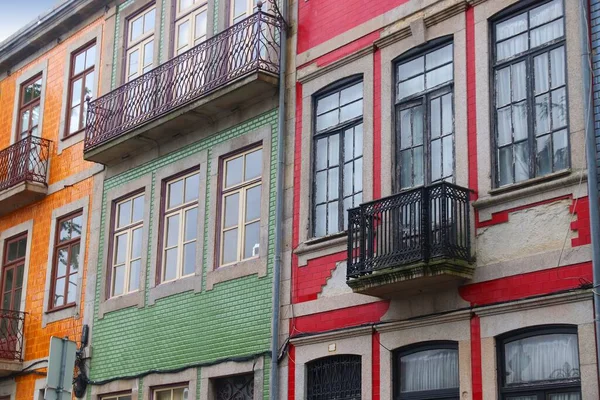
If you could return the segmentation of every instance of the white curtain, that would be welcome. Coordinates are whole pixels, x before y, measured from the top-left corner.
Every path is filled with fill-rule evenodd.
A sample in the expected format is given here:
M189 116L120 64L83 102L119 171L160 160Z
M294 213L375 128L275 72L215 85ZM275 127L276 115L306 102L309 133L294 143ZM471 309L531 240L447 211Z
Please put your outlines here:
M428 350L411 354L401 358L400 372L401 392L408 392L454 388L459 388L458 355L458 351L450 349L438 349L436 350Z
M577 334L551 334L549 335L537 336L511 342L505 345L506 384L511 384L568 378L579 376L579 364Z
M580 394L578 393L558 393L556 394L550 394L549 399L550 400L580 400Z

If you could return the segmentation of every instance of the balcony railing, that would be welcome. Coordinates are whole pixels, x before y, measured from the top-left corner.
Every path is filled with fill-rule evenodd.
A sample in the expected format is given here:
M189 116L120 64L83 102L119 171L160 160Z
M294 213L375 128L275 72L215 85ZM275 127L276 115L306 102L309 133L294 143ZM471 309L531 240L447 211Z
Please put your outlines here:
M23 333L25 317L25 313L20 311L0 310L0 359L14 361L23 361Z
M165 115L252 73L265 72L275 75L279 73L279 41L282 22L279 18L265 12L259 11L186 52L173 58L152 70L88 104L84 152L89 150L153 120Z
M46 180L51 141L45 139L33 136L28 136L5 149L0 151L0 191L5 190L23 182L34 182L46 185Z
M450 183L440 183L427 187L419 188L363 204L356 208L348 210L349 215L348 240L348 257L347 278L356 278L381 270L400 267L417 263L425 263L438 258L447 258L470 261L469 190Z

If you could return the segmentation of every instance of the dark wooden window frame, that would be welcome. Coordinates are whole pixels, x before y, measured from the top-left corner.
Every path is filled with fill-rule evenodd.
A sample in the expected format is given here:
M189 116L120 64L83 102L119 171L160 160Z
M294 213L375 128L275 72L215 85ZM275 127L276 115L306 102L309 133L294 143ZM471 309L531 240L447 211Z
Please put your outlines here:
M454 400L460 398L460 388L436 390L402 393L401 390L401 383L398 378L400 370L400 361L401 357L420 352L429 350L444 349L456 350L458 353L458 343L451 341L432 341L412 345L397 349L393 353L392 371L393 395L393 400L417 400L432 399Z
M455 182L456 162L455 139L456 131L455 114L454 77L454 52L452 56L452 60L446 63L438 65L433 69L438 69L448 65L452 65L453 75L452 80L437 86L397 100L397 88L399 83L397 71L400 64L409 62L453 43L453 36L445 36L431 41L408 51L393 61L392 76L394 94L392 98L392 106L394 122L393 147L395 177L392 182L393 191L397 193L417 187L430 185L434 183L431 179L431 134L430 101L435 98L439 98L450 93L452 97L452 120L453 152L453 178L451 182ZM401 190L400 157L400 149L398 145L400 130L399 112L405 109L413 107L419 103L423 106L423 184L418 186L411 186ZM417 74L405 79L412 79ZM444 136L441 132L440 139ZM422 74L426 75L426 69Z
M166 211L167 201L168 201L167 192L168 184L184 176L195 172L200 173L200 166L194 166L167 178L161 182L161 189L160 196L161 202L159 211L158 240L157 251L158 249L155 279L155 284L158 285L162 283L163 258L164 252L163 246L165 238L164 232ZM193 203L183 204L169 211L169 213L190 207ZM195 202L198 208L200 207L199 197ZM200 214L198 211L198 218L200 218Z
M54 234L53 256L51 278L50 293L48 297L48 312L52 312L75 306L77 303L77 299L73 302L58 306L55 307L53 299L57 279L58 259L58 251L64 248L68 248L68 252L65 276L65 286L63 295L65 299L67 298L69 281L68 279L71 274L70 267L71 255L72 247L78 243L81 245L81 235L74 239L70 239L61 243L59 240L61 221L69 220L82 215L84 210L80 209L58 218L56 221L56 226ZM82 268L83 264L78 267ZM82 219L82 224L85 223Z
M567 131L567 170L571 166L571 150L569 107L569 94L567 45L566 12L564 0L562 0L563 15L542 25L546 25L561 18L563 19L563 36L533 49L529 48L524 53L504 59L500 62L496 62L496 39L495 26L520 14L551 2L551 0L541 2L533 0L525 0L508 7L498 13L490 19L489 30L490 42L489 72L490 92L489 96L490 112L491 152L492 184L495 189L512 184L500 186L500 181L497 138L498 134L496 112L496 89L495 74L497 70L525 61L527 86L525 100L527 108L527 140L529 151L529 179L514 183L526 182L536 177L535 131L534 127L535 119L535 102L534 83L532 67L534 58L539 55L561 47L565 48L565 77L566 113L566 124L564 128L554 130L551 129L549 135L563 129ZM531 29L528 21L527 33L529 42ZM513 181L514 179L514 164L513 166ZM510 39L506 38L501 41ZM553 90L549 89L549 93Z
M9 238L5 239L3 246L3 252L0 280L0 309L3 303L4 297L4 286L5 270L26 263L26 254L24 257L13 260L9 262L8 259L8 248L11 243L21 241L19 240L26 239L26 246L29 246L29 236L27 232L23 232ZM14 281L16 284L16 273L15 275ZM18 310L10 310L13 311L20 311ZM13 290L14 292L14 285Z
M310 236L316 239L338 234L346 231L344 224L344 214L347 210L344 209L344 189L343 185L344 179L344 135L346 130L353 128L363 123L364 113L364 109L360 116L321 131L317 133L317 109L318 101L336 92L339 92L360 82L363 82L362 95L361 99L364 101L364 81L362 73L342 79L327 86L321 89L312 95L312 119L311 142L311 154L312 158L311 167L311 209L310 213L311 217L309 222L310 230ZM316 196L316 183L317 165L316 167L317 141L327 137L339 134L338 169L338 231L327 233L324 237L316 236L316 211L317 207ZM325 222L327 227L329 218L327 217ZM327 170L331 169L327 166Z
M95 38L75 51L71 53L68 87L68 91L66 108L65 131L63 134L63 139L66 139L75 135L76 135L85 129L85 125L83 123L85 117L84 115L84 111L86 99L85 92L85 81L88 75L95 72L95 63L90 67L75 75L73 73L75 69L75 61L77 56L85 52L97 44ZM70 128L71 106L73 98L72 97L72 90L74 81L81 78L82 80L81 97L79 121L78 125L79 129L72 133L69 132Z
M41 72L30 79L29 79L20 85L19 94L19 106L17 118L17 132L15 132L15 139L16 141L20 140L20 136L22 132L22 119L21 117L24 111L29 110L30 112L29 121L28 136L30 136L32 132L33 126L31 125L31 121L33 113L33 109L36 105L40 106L38 120L38 125L34 125L38 128L39 137L41 134L39 124L39 117L43 111L41 108L41 102L43 87L40 88L40 96L36 97L37 98L31 100L27 103L23 103L25 97L24 92L26 87L40 79L43 79L43 72Z
M104 294L106 299L110 299L129 294L130 293L125 293L115 296L112 295L112 274L114 259L113 260L114 252L114 238L116 234L122 231L128 230L144 224L144 219L137 223L129 225L125 228L115 229L118 217L116 213L117 211L117 204L129 198L133 198L141 194L145 194L145 188L140 188L142 189L135 190L112 201L110 211L111 212L110 217L109 240L107 257L105 294ZM145 283L146 282L140 282L140 291ZM143 207L147 207L145 203ZM142 269L146 266L142 265Z
M504 334L497 338L497 368L498 374L497 379L499 399L504 400L509 396L537 396L537 400L546 400L548 394L568 393L577 392L581 393L581 382L580 378L567 380L559 380L551 382L542 382L535 384L530 383L519 385L505 386L505 379L506 373L504 360L505 356L504 346L508 343L525 338L555 334L575 334L579 342L577 327L572 325L546 325L541 326L526 328Z
M214 260L213 270L215 270L221 267L221 256L222 224L221 220L223 211L222 209L224 196L231 188L226 191L223 190L224 186L225 172L225 160L250 151L250 150L254 149L258 150L259 148L264 149L262 140L250 144L223 155L219 156L217 182L217 208L216 212ZM259 179L263 185L262 179L265 172L263 169L260 178L257 178L250 183L247 183L241 186L247 186L255 184ZM237 262L242 262L250 259L245 259ZM235 264L227 264L231 266Z

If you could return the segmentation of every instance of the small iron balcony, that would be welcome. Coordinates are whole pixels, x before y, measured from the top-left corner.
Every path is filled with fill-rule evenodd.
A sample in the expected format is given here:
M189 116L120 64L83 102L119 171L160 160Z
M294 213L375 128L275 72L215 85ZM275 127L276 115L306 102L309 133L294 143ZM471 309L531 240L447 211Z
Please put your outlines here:
M20 371L22 369L23 353L23 332L26 313L20 311L4 310L0 310L0 376L5 376L11 373Z
M348 210L348 261L347 272L348 284L356 292L383 297L392 297L411 290L422 290L429 286L435 286L445 282L472 278L473 270L471 263L469 190L446 182L427 187L419 188L363 204L356 208Z
M49 140L33 136L29 136L0 151L0 216L4 215L41 199L47 194L47 173L51 142Z
M167 140L176 134L193 130L198 130L236 109L252 104L275 94L278 83L281 20L273 15L259 11L193 48L169 60L156 68L89 103L84 148L84 159L106 164L148 146L148 138L155 141Z

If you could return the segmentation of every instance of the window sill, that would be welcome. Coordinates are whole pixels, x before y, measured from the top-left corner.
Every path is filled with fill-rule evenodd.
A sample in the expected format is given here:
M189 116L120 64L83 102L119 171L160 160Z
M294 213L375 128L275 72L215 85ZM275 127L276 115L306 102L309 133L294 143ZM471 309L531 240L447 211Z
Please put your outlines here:
M347 243L348 239L347 232L346 231L318 238L312 238L300 244L293 252L299 257L299 266L303 266L307 265L308 260L341 252L347 250Z
M572 170L569 169L530 179L525 181L512 184L492 189L488 192L491 196L495 196L501 194L509 192L516 191L538 185L542 183L558 179L572 174Z
M78 304L75 303L45 311L42 317L42 327L45 328L49 324L57 322L65 319L79 316L79 311Z
M197 275L189 275L178 279L177 279L161 283L155 286L150 288L148 298L148 304L153 305L157 300L177 294L189 291L200 292L201 290L201 276Z
M98 316L99 320L103 318L104 314L135 306L142 307L144 303L144 290L138 290L138 291L114 297L109 298L101 302L99 306Z
M215 284L224 282L256 274L260 277L263 277L267 275L267 268L266 257L262 257L247 260L234 264L217 268L211 271L207 272L206 279L207 277L206 288L208 290L212 290Z

